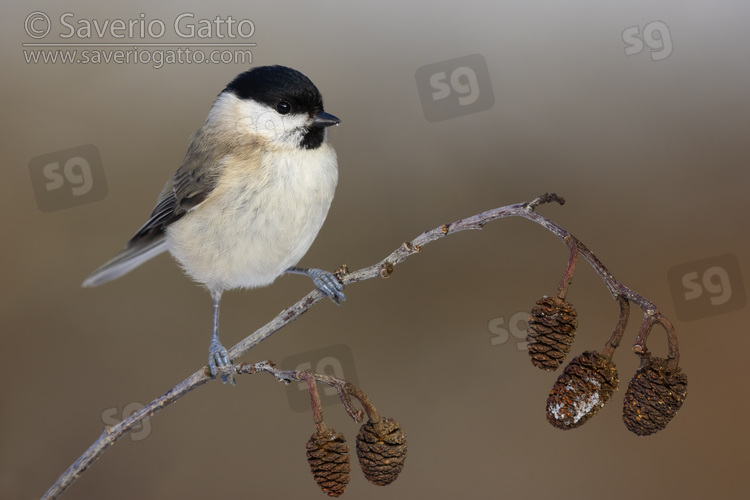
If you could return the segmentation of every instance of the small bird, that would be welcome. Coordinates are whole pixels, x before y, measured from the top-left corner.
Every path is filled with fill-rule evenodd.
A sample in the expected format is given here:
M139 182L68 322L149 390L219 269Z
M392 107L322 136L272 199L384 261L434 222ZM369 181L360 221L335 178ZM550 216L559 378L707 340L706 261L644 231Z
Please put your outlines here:
M193 134L182 164L164 186L149 219L135 234L120 253L91 274L83 283L83 287L93 287L120 277L167 249L191 278L206 287L213 299L213 327L209 349L209 368L213 377L220 373L222 382L235 382L228 368L231 364L227 351L219 340L219 304L224 290L267 286L284 273L302 274L312 278L316 287L338 304L345 299L341 282L332 274L323 270L295 267L314 241L327 215L338 180L337 154L327 140L327 128L340 123L338 118L324 111L322 96L316 86L301 72L283 66L262 66L243 72L231 81L217 97L203 126Z

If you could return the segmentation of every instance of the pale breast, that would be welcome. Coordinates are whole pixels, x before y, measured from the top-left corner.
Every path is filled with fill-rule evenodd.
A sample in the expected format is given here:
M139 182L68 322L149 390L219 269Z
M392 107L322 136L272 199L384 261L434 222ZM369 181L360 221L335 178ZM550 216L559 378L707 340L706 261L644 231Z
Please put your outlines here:
M253 167L244 162L228 160L223 163L221 179L206 200L170 226L167 230L167 239L170 251L192 278L213 290L264 286L268 284L303 257L313 242L324 222L333 197L337 181L337 167L335 151L327 143L315 150L290 150L266 154L259 166Z

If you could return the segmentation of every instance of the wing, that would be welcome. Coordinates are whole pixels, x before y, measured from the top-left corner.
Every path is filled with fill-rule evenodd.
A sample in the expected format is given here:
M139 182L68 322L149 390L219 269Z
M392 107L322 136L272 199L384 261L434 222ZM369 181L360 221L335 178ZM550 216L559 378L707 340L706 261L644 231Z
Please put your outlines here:
M226 152L224 148L208 147L207 141L211 141L212 137L201 129L194 134L183 164L168 181L162 190L149 219L135 234L119 254L92 273L83 283L84 287L97 286L117 278L129 272L167 249L165 234L166 228L204 201L215 187L221 158Z
M145 238L156 233L163 233L166 227L179 219L206 199L216 186L221 158L227 153L212 136L201 129L194 134L182 165L164 186L149 219L135 234L127 245L136 244L141 238Z

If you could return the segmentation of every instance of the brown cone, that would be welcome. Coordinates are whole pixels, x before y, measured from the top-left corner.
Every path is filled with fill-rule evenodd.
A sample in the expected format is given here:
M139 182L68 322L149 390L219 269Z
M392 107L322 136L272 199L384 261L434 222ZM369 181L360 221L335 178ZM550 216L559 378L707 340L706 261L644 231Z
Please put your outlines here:
M603 407L617 388L618 380L617 372L613 363L601 354L595 351L587 351L571 360L552 388L546 404L547 420L554 426L561 429L570 429L578 427L584 423Z
M578 323L576 318L577 312L570 303L558 297L545 297L536 302L532 309L528 324L527 333L528 350L532 363L539 368L549 371L555 370L562 364L570 350L575 334Z
M334 497L342 495L350 479L350 463L348 446L343 435L330 429L313 434L307 443L307 459L316 482L327 495Z
M357 437L356 444L360 465L367 480L374 484L384 486L393 482L402 471L406 457L407 447L405 433L396 420L387 417L376 424L369 421L362 425Z
M641 436L650 435L663 429L675 415L682 405L687 393L687 378L678 366L675 371L669 370L666 359L660 358L651 358L643 367L638 370L630 382L624 398L623 420L629 431Z

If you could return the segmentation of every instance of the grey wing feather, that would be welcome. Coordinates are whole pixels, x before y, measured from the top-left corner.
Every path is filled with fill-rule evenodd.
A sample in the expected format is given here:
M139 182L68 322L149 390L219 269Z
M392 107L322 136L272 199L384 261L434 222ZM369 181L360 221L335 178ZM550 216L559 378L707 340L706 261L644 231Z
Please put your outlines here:
M92 273L82 284L83 287L94 287L117 278L129 272L143 263L160 254L167 249L167 243L163 233L147 242L145 241L137 245L129 246L118 254L117 256Z
M209 175L212 171L211 166L217 165L215 155L205 154L196 154L196 150L201 151L201 142L207 139L200 129L194 136L183 164L168 181L162 190L149 219L133 236L123 251L92 273L83 283L83 287L94 287L122 276L168 249L165 237L165 229L203 201L216 186L215 175Z

